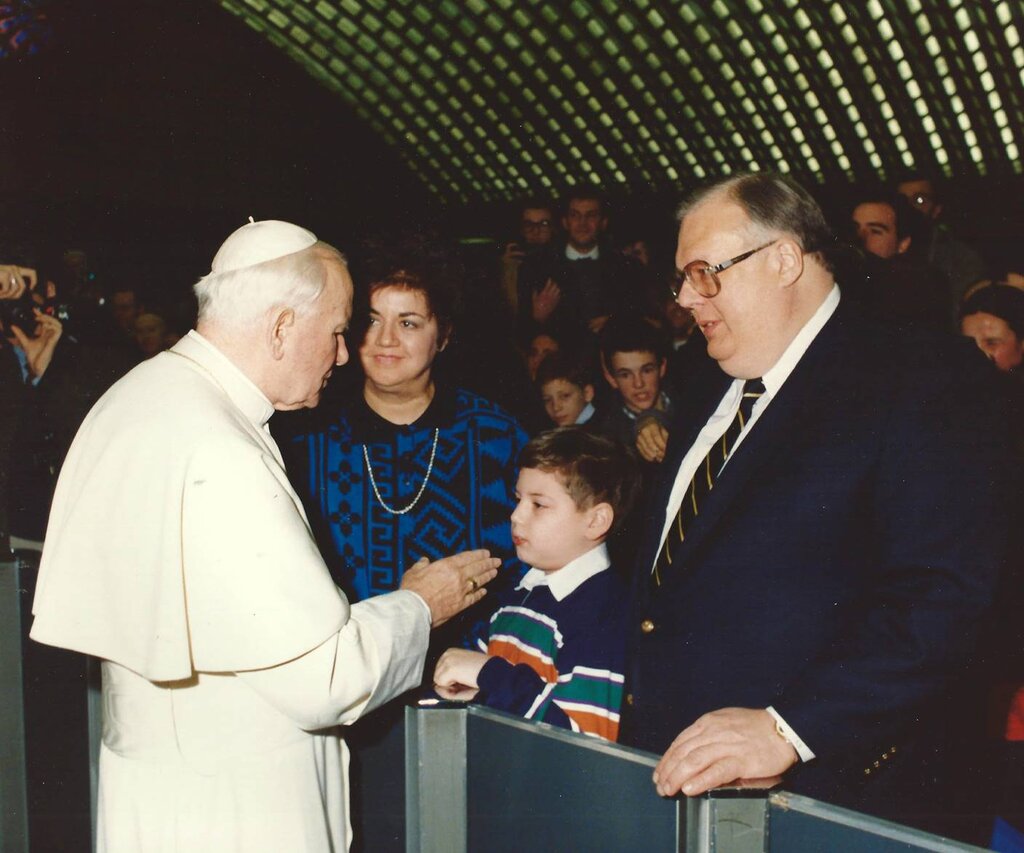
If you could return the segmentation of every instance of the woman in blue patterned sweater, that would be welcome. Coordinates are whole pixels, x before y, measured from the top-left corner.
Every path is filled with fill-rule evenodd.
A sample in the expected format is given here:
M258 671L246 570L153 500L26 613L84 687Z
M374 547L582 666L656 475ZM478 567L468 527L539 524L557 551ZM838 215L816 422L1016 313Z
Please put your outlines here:
M467 549L486 548L507 562L491 588L515 584L524 570L514 555L507 519L515 503L516 459L528 438L516 419L490 401L474 393L435 381L434 361L451 340L459 271L445 258L415 246L405 246L377 253L353 273L358 281L369 282L364 306L365 332L358 349L365 377L361 393L347 395L344 406L325 412L317 427L297 437L298 460L306 470L295 479L328 552L324 554L339 584L354 602L397 589L404 571L419 559L434 559ZM487 599L435 633L434 648L461 642L476 622L490 615ZM357 314L354 333L362 335Z

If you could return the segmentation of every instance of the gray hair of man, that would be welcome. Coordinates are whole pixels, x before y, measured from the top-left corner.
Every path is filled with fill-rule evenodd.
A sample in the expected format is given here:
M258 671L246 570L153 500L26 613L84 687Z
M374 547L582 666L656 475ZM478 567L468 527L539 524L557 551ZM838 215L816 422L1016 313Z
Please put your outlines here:
M828 252L834 244L834 238L819 205L803 187L788 177L773 172L757 172L738 175L698 189L685 200L676 212L679 222L698 206L714 197L723 197L740 206L746 213L754 229L764 235L786 233L796 238L805 254L814 255L825 269L831 271L832 267Z
M198 318L200 322L214 324L227 328L246 328L254 325L275 310L290 308L300 317L311 313L326 284L328 263L337 263L347 267L345 258L338 250L326 243L318 241L308 248L250 266L218 273L213 272L201 278L193 287L198 304Z

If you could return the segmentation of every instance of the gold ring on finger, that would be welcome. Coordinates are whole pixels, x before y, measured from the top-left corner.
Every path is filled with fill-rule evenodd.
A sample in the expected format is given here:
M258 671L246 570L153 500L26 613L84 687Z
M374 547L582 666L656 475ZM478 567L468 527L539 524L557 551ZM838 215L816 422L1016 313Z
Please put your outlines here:
M470 578L469 580L471 588L471 592L476 592L479 588L479 584L475 578Z

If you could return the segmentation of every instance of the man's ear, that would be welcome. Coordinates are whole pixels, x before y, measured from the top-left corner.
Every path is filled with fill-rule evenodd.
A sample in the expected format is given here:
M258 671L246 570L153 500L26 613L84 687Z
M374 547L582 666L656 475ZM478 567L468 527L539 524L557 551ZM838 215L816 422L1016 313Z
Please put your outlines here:
M610 504L606 502L601 502L586 510L587 515L585 531L586 538L592 541L599 541L607 536L614 519L614 512Z
M588 383L583 386L583 397L586 402L589 403L594 399L595 393L595 387L591 384Z
M275 361L283 358L287 342L289 341L295 329L295 311L290 308L284 308L278 312L274 318L269 330L269 342L271 354Z
M775 246L777 250L775 254L778 273L779 273L781 286L786 287L790 286L798 280L802 275L804 263L802 249L791 239L780 239Z
M897 241L897 254L902 254L906 252L910 247L912 240L912 236L907 236Z
M667 359L663 357L660 361L659 370L659 378L664 378L666 374L667 370Z

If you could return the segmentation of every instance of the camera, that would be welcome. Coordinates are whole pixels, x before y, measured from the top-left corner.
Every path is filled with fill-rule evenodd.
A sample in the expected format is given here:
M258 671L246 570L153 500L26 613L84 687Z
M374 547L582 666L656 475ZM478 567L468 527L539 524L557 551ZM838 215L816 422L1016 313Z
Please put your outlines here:
M27 288L16 300L0 300L0 319L7 334L10 335L10 328L15 325L28 335L33 335L36 324L34 309L41 307L35 302L33 292Z

